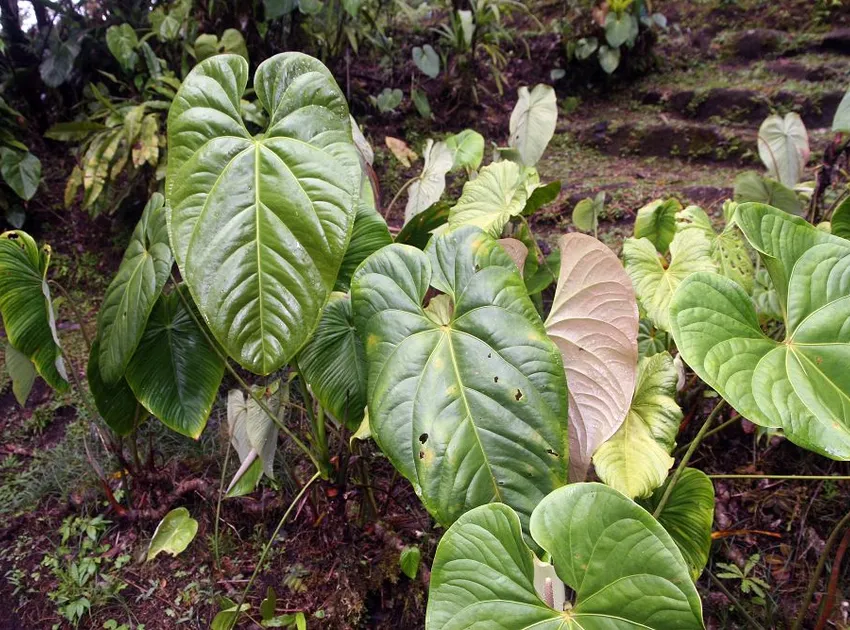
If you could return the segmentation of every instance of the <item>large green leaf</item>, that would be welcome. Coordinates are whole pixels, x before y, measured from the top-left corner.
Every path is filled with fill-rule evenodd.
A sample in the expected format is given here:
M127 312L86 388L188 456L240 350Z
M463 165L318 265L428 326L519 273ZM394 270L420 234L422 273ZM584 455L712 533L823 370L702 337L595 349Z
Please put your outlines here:
M679 283L691 274L700 271L713 271L715 267L710 254L710 243L705 235L699 230L685 230L676 234L670 245L670 264L665 267L653 244L646 238L636 239L630 238L625 240L623 248L625 267L635 287L635 292L644 310L659 330L669 331L668 307L673 294Z
M834 459L850 460L850 375L846 368L850 359L850 333L846 324L850 315L850 243L831 236L842 243L814 245L797 258L787 286L786 339L780 343L762 334L754 307L748 295L736 284L716 274L696 273L681 284L670 306L673 335L684 359L702 379L717 391L742 415L757 424L767 427L781 427L790 441ZM780 239L787 246L777 263L784 263L795 255L794 246L802 241L805 234L797 231L793 240Z
M531 91L525 86L518 88L518 101L511 115L509 123L509 145L518 152L521 162L524 166L533 166L539 161L555 132L558 113L555 92L551 86L538 84Z
M747 171L737 176L734 183L734 200L740 203L755 202L769 205L794 214L800 215L804 213L805 209L799 197L795 191L772 179L763 177L754 171Z
M40 251L33 238L24 232L16 230L0 234L0 312L8 341L16 349L32 361L38 372L50 386L61 391L67 388L68 380L57 335L49 288L45 277L50 257L50 248L46 244Z
M551 310L545 324L547 333L560 350L563 358L569 390L570 480L583 482L594 451L614 434L625 419L635 387L637 356L638 310L633 286L616 255L604 244L592 237L577 232L560 237L561 267Z
M785 186L793 188L799 183L803 169L810 155L808 136L805 126L799 114L792 112L786 114L784 118L777 115L771 115L761 125L758 135L758 151L761 159L768 171L769 175L780 182Z
M678 372L669 353L662 352L640 360L637 385L626 419L614 435L597 449L593 456L594 467L599 476L605 483L632 498L648 496L663 483L674 460L670 456L683 414L675 399Z
M134 231L117 273L106 292L98 321L98 331L100 342L99 370L105 383L115 383L123 377L127 365L141 338L149 315L170 274L173 259L169 245L163 195L154 193L145 207L141 218Z
M685 467L658 518L659 521L680 549L689 567L692 578L696 581L701 574L707 562L711 544L711 531L714 517L715 495L712 482L702 471ZM670 481L657 489L645 503L647 510L654 513Z
M449 218L449 226L474 225L484 230L497 239L501 234L502 230L512 217L521 214L532 190L540 183L536 171L506 160L488 165L481 170L477 178L464 184L462 195L455 206L451 210Z
M256 71L254 85L258 99L270 117L266 132L252 137L240 116L240 98L247 84L248 64L242 56L221 54L199 63L183 82L169 112L166 194L171 242L181 273L210 329L229 354L246 368L263 375L274 371L298 352L318 324L323 306L335 282L351 234L360 187L360 162L353 142L347 103L328 70L319 61L299 53L281 53L262 63Z
M681 553L667 532L644 509L614 490L600 484L582 483L558 489L542 500L531 517L531 536L550 554L558 576L575 591L575 602L563 612L549 608L535 590L533 554L524 542L518 517L510 508L502 505L481 506L462 516L442 537L433 564L425 630L455 630L494 628L517 630L608 630L631 628L678 630L703 628L700 600Z
M215 399L225 368L224 363L207 341L203 330L198 327L184 301L191 299L181 289L160 296L151 313L141 340L127 367L126 380L136 397L148 411L173 430L196 439L203 430Z
M334 293L328 303L319 325L311 339L298 356L298 364L320 404L351 430L355 431L361 423L366 402L366 363L362 341L355 330L350 298L347 294Z
M100 340L99 335L92 344L87 367L87 378L90 390L97 409L101 416L110 428L120 435L127 435L134 429L139 405L133 392L123 374L115 383L107 383L103 380L101 369L99 365L100 347Z
M352 275L361 262L377 250L393 242L386 222L376 209L371 185L368 179L364 179L360 200L355 218L351 239L343 259L335 284L334 291L348 292Z
M679 231L687 229L699 229L709 238L711 257L715 264L718 272L744 287L748 292L752 291L755 272L752 259L743 239L734 223L730 224L720 233L716 233L708 216L700 207L692 205L677 213L677 227Z
M675 198L666 200L656 200L639 209L635 221L634 238L647 238L661 254L666 254L671 243L676 233L676 214L683 209L681 205Z
M0 173L7 184L21 199L30 200L35 194L41 179L41 164L39 159L28 151L19 151L4 147L0 149Z
M526 525L532 509L548 492L566 482L568 458L566 382L559 349L548 339L515 264L493 238L470 225L433 238L424 253L409 246L395 244L382 249L364 262L353 277L352 294L355 322L365 346L368 369L368 409L373 437L396 468L414 485L428 510L442 523L449 524L470 508L493 501L503 501L517 510ZM430 286L443 293L425 308L420 305Z

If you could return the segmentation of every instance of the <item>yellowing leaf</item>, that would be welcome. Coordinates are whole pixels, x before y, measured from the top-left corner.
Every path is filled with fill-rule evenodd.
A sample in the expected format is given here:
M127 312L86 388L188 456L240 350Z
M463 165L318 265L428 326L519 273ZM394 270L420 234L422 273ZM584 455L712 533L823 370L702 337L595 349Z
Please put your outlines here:
M386 145L398 161L407 168L411 167L411 162L419 159L418 154L413 151L403 140L386 135L385 140Z
M147 555L148 562L162 552L168 553L172 556L176 556L185 550L195 537L198 527L198 521L192 518L186 508L182 507L170 511L159 523L151 540Z

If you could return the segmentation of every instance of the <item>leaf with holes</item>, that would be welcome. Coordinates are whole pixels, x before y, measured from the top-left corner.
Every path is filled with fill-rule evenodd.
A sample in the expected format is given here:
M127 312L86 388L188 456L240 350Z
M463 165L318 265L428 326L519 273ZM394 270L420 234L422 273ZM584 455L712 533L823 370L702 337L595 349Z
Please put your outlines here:
M352 281L352 301L356 326L365 346L368 371L368 405L372 436L396 468L413 484L425 505L440 523L450 524L471 507L498 500L515 508L526 526L532 509L545 495L566 482L568 453L566 384L560 352L548 338L513 261L492 237L469 225L432 238L424 252L398 243L384 248L362 263ZM431 286L441 293L423 309L422 301Z
M518 101L511 115L509 122L509 146L518 152L522 165L527 166L534 166L540 160L555 132L558 113L555 93L553 87L543 84L538 84L531 91L525 86L518 88Z
M16 349L32 361L39 373L51 387L63 391L67 388L68 380L56 330L53 308L46 276L51 250L47 245L40 249L32 238L24 232L16 230L0 234L0 312L8 341Z
M631 498L648 496L663 483L674 460L670 456L683 414L675 399L678 374L670 353L663 352L641 360L639 364L637 386L626 418L615 434L595 451L593 458L595 468L601 480Z
M127 367L126 379L135 396L149 412L174 431L198 439L205 426L223 376L225 366L215 349L208 344L203 330L198 327L184 300L190 300L189 295L179 293L186 290L182 288L167 295L161 295L154 306L141 339Z
M739 221L749 240L759 251L785 306L786 339L780 343L763 334L751 299L739 285L717 274L696 273L681 283L670 306L671 329L680 352L692 369L745 417L760 426L781 428L792 442L836 460L850 460L850 382L846 368L850 355L850 338L845 324L850 316L850 242L827 234L790 215L778 216L779 211L747 203L738 208Z
M711 543L711 531L714 518L715 494L712 482L703 472L692 468L685 468L661 512L658 516L658 520L669 534L679 548L689 567L692 579L696 581L704 569L708 559ZM650 513L654 513L670 481L657 489L650 498L642 502Z
M619 260L608 247L593 237L573 232L560 238L561 266L551 310L545 324L547 334L558 347L563 357L569 393L570 481L583 481L594 451L617 431L626 416L635 386L637 357L638 310L633 287Z
M123 377L127 366L144 332L148 317L169 276L173 262L168 238L163 195L154 193L145 207L141 218L134 231L116 275L107 289L98 319L98 332L100 351L98 362L101 375L105 383L115 383Z
M699 271L715 271L715 266L710 255L710 243L704 234L697 230L686 230L676 234L670 246L670 262L662 261L652 243L647 239L626 239L623 246L623 253L626 270L633 282L636 294L645 312L657 328L664 331L669 331L668 306L676 288L687 276Z
M575 600L565 611L550 608L534 588L534 555L524 541L520 521L509 507L502 505L484 505L465 514L442 536L433 562L425 630L464 630L470 628L509 628L513 630L596 630L620 628L651 628L655 630L695 630L703 628L701 601L680 551L664 528L644 509L611 488L595 483L580 483L557 489L541 501L531 516L531 537L551 556L557 576L575 592Z
M808 136L805 126L797 113L792 112L786 114L784 118L777 115L771 115L761 125L758 135L758 148L759 156L767 169L770 176L779 181L785 186L792 188L798 184L801 178L802 171L810 155Z
M218 341L243 367L259 374L270 374L289 360L305 344L320 319L322 308L332 289L350 239L360 187L360 161L353 141L348 107L329 71L319 61L299 53L281 53L261 63L255 74L254 89L269 118L269 127L256 137L247 130L240 115L240 101L248 80L248 63L238 55L217 55L198 64L183 82L169 112L166 193L171 242L178 265L200 311Z

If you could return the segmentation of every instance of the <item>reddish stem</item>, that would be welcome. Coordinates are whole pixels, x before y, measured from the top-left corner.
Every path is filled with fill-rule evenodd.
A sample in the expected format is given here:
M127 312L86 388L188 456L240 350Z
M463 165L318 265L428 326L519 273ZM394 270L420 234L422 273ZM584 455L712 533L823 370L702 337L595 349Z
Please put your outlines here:
M818 620L815 630L823 630L828 622L833 610L840 571L843 557L850 543L850 527L845 532L838 547L831 573L823 608Z

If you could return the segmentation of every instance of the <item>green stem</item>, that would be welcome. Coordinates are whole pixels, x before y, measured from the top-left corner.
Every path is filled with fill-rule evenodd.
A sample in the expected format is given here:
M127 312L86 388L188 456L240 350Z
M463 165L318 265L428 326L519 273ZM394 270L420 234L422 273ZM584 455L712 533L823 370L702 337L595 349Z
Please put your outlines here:
M713 474L707 476L711 479L766 479L800 481L825 480L841 481L850 480L850 476L818 475L777 475L755 474Z
M400 188L390 202L383 214L384 217L387 217L396 202L405 190L420 178L411 178Z
M703 440L709 437L718 433L729 426L738 422L741 420L740 416L735 416L716 427L707 432L702 438ZM673 454L676 455L684 451L689 447L690 443L681 446L675 450Z
M330 468L330 459L325 420L325 415L323 407L319 404L316 416L316 435L322 464L325 465L325 480Z
M738 611L746 620L751 628L758 630L764 630L763 626L757 623L741 604L714 574L710 570L706 569L706 573L712 582L729 600Z
M679 464L669 482L652 516L657 519L662 512L686 465L704 437L710 426L725 404L725 400L721 399L715 406L689 447Z
M838 539L843 529L850 524L850 512L848 512L837 524L831 533L824 547L820 552L819 559L814 572L811 576L807 589L802 601L800 611L792 627L792 630L801 630L818 582L823 571L830 551L832 547Z
M247 595L251 588L264 563L270 549L279 532L294 508L310 486L319 478L321 473L319 469L302 488L293 500L279 522L269 540L264 547L259 560L241 596L232 622L228 628L235 628L239 616Z
M230 437L228 434L227 439L227 445L226 454L224 460L224 464L220 476L220 483L215 516L213 544L214 558L215 567L220 570L220 539L219 535L220 513L221 505L224 492L224 488L225 478L227 474L228 467L231 450L231 444Z
M192 307L178 288L177 293L197 327L203 334L208 344L223 362L226 370L237 382L255 401L263 411L278 427L290 439L307 455L317 470L321 470L321 466L312 452L270 409L260 395L254 391L230 364L227 356L221 352L218 345L209 335L205 327L198 319ZM180 286L172 272L171 279L175 286Z

